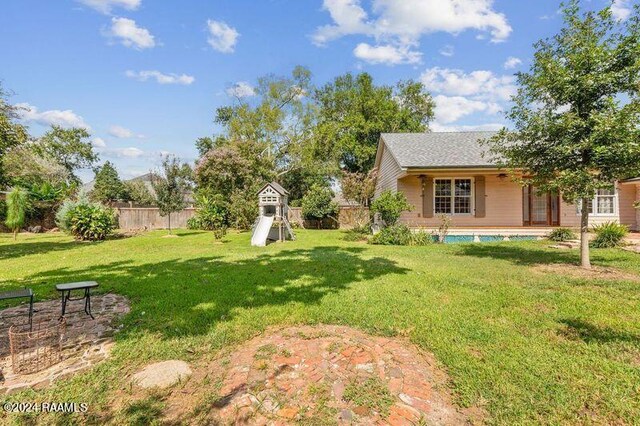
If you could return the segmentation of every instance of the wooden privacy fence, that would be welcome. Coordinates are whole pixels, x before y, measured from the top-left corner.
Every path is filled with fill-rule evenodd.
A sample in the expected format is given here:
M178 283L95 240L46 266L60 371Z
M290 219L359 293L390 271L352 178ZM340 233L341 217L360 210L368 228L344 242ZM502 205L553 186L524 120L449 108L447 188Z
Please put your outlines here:
M358 221L358 216L361 215L368 219L369 213L368 207L363 209L356 206L339 206L338 222L330 218L324 219L319 224L317 220L311 220L303 219L302 214L302 209L299 207L289 207L289 211L288 216L290 223L294 223L305 228L313 229L318 228L326 229L345 228L350 228L356 225Z
M116 208L119 220L119 228L128 230L131 229L164 229L168 228L169 216L161 216L158 208ZM171 228L187 228L187 220L195 214L195 208L188 208L171 214Z

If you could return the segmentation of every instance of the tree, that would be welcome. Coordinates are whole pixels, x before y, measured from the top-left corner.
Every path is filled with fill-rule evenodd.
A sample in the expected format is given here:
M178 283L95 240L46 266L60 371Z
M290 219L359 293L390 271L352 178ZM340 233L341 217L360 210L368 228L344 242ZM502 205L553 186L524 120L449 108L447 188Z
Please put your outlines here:
M426 93L421 83L411 81L401 82L394 87L386 86L376 86L368 73L362 73L355 76L350 73L337 77L334 81L315 91L314 98L318 104L318 123L315 130L315 158L332 158L343 169L349 172L368 173L373 166L380 134L386 132L427 132L429 122L433 117L434 104L430 95Z
M356 204L354 219L356 226L361 229L365 226L369 224L370 220L369 215L366 209L375 192L377 174L375 169L366 174L362 173L352 173L344 171L342 175L341 184L342 195L344 199Z
M584 268L590 268L588 234L589 224L588 203L594 196L597 189L611 187L616 180L638 175L640 171L640 130L638 126L640 115L640 8L636 6L633 14L624 24L613 19L610 8L597 12L581 12L579 0L571 0L564 8L564 26L556 36L538 42L533 63L529 72L518 74L519 91L513 100L514 104L507 116L513 123L515 131L504 130L487 142L493 155L506 167L521 174L520 182L525 185L533 185L541 191L560 193L566 202L581 204L581 263Z
M3 159L8 150L23 144L29 140L29 135L26 127L17 122L19 109L9 103L8 100L9 94L0 86L0 189L6 187L9 182L3 171L4 163Z
M78 169L89 168L98 160L98 156L93 150L91 142L87 140L90 136L89 132L83 128L77 128L63 129L62 127L53 125L51 129L44 134L38 141L34 148L40 156L49 157L54 159L67 170L70 175L72 180L79 181L75 173Z
M334 195L330 188L325 187L318 185L313 185L302 199L302 215L307 219L312 219L318 221L318 228L321 227L322 220L328 217L332 217L336 220L334 216L338 213L339 208L337 204L332 200Z
M123 182L125 193L125 197L127 201L130 201L137 205L142 206L152 206L156 205L156 200L153 195L144 182L137 180L132 180Z
M169 233L171 233L171 213L179 211L185 208L186 204L184 200L185 194L190 190L191 171L188 165L182 163L175 157L168 156L164 158L162 166L163 176L154 176L153 187L156 193L157 203L161 216L168 216L168 223Z
M94 187L90 195L92 199L104 203L113 202L119 200L125 199L127 195L125 186L120 179L117 171L111 162L107 161L103 166L95 170Z
M26 190L19 187L15 187L8 193L6 202L7 206L6 219L5 223L7 227L13 231L15 240L19 231L24 225L26 216L26 212L29 206L29 196Z

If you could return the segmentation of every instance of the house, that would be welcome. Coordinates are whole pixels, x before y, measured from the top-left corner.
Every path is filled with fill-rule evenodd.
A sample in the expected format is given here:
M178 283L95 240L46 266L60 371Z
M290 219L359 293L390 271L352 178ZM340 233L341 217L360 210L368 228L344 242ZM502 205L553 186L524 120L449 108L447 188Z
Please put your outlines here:
M375 164L378 174L374 199L386 190L403 192L414 207L413 211L402 213L401 222L413 227L437 227L441 221L438 216L442 214L450 215L453 227L488 228L495 227L580 227L580 212L578 206L565 203L558 194L537 194L535 188L519 186L485 154L486 148L479 142L493 136L496 132L433 132L427 133L381 134ZM636 231L640 225L640 212L634 208L633 203L640 198L640 179L630 179L616 183L614 190L600 190L591 204L590 224L616 220Z

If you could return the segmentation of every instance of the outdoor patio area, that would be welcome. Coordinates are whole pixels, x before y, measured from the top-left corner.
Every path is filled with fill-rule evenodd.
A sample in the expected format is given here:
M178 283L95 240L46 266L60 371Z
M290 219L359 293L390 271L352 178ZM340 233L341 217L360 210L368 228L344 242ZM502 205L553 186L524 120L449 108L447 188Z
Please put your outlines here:
M33 332L27 334L28 328L28 303L5 309L0 311L0 394L8 394L27 388L41 389L49 385L55 380L68 377L92 366L106 358L112 345L112 338L116 330L118 319L130 311L127 298L113 294L92 296L94 320L83 311L83 302L70 302L63 323L60 323L61 303L59 299L34 303ZM13 325L16 330L23 330L28 339L37 344L37 339L42 335L41 330L50 329L60 333L52 346L51 339L37 349L42 353L46 351L49 358L45 360L50 366L30 374L19 373L13 364L8 332ZM35 360L35 351L31 350L29 354L20 354L21 357L29 356Z

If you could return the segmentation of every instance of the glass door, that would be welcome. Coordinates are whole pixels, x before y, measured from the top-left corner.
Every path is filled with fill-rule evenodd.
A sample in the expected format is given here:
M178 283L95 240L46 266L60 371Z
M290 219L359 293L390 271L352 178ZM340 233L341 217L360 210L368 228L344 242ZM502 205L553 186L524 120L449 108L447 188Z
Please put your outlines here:
M538 193L536 188L532 186L523 187L523 224L526 226L558 226L560 221L560 203L559 196L555 194L545 193Z

